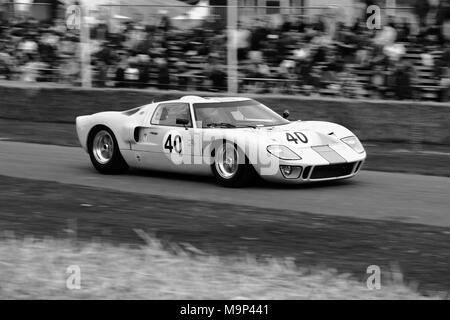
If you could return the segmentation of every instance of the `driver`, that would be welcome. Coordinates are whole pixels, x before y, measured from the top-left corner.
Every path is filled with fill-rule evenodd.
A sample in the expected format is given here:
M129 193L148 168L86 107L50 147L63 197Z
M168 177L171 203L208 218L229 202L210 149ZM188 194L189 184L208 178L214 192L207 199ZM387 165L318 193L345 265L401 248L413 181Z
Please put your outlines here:
M202 126L205 127L209 124L214 123L220 123L224 122L224 119L221 113L218 108L200 108L197 110L198 114L198 120L202 122Z

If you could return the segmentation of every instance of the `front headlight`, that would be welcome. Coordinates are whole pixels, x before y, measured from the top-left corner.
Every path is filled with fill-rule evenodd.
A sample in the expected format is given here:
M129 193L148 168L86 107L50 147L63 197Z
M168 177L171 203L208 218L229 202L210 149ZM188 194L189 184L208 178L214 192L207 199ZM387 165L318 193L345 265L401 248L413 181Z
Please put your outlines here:
M267 151L271 154L280 159L287 160L301 160L301 157L287 147L282 145L271 145L267 147Z
M354 136L350 136L352 137L348 137L341 139L344 143L351 147L352 149L358 153L362 153L364 152L364 148L358 138Z

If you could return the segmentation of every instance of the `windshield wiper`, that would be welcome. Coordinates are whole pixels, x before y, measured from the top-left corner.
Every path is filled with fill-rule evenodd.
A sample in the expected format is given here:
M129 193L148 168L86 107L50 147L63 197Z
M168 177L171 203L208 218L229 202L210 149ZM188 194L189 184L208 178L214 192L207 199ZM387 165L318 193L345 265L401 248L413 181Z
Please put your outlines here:
M205 126L210 127L223 127L232 128L236 128L236 126L232 124L223 122L219 123L210 123Z
M246 125L241 125L237 127L242 128L251 128L256 129L257 127L257 125L252 125L248 124Z
M210 127L217 127L234 128L254 128L254 129L258 126L254 125L241 125L237 126L233 124L229 123L221 122L223 123L210 123L205 126Z

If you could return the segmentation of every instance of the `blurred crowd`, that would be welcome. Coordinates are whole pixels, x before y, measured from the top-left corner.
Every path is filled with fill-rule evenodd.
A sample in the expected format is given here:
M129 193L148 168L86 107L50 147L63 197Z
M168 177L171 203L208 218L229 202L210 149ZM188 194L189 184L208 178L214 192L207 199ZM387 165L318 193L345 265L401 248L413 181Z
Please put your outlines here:
M417 27L407 18L398 19L391 17L383 24L381 29L369 29L366 24L367 16L361 16L352 27L340 23L330 24L327 16L321 13L313 17L284 16L282 22L275 26L264 19L258 18L240 22L238 29L227 33L223 21L212 15L198 26L190 28L180 28L173 26L169 17L163 16L158 24L150 25L128 21L121 23L118 30L112 30L105 24L99 23L90 28L90 63L94 86L145 88L152 87L163 89L227 91L226 46L229 36L237 48L239 90L245 92L340 96L354 98L381 98L450 101L450 54L448 22L450 18L450 3L446 0L441 1L439 10L432 16L428 15L430 8L425 0L416 3ZM80 39L77 31L68 31L64 21L54 21L50 24L29 18L0 21L0 79L65 83L75 85L80 85L81 60ZM423 18L424 12L428 18Z

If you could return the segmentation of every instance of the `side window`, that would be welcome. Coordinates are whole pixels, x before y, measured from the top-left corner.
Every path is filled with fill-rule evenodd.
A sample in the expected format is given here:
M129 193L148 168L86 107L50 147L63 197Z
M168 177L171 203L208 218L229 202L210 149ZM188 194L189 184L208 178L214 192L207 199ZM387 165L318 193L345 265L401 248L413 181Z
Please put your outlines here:
M177 124L177 119L188 120L187 126L192 127L191 115L190 114L189 104L185 103L168 103L166 104L162 104L158 105L157 109L154 114L151 120L151 124L161 125L168 126L179 126L183 128L184 124Z

